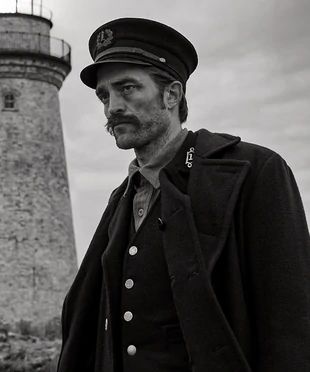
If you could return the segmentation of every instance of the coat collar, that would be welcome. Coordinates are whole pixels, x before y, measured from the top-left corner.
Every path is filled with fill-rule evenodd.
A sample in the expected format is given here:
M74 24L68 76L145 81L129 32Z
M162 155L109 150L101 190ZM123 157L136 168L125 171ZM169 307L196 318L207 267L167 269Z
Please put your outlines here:
M228 134L212 133L206 129L202 129L197 132L198 136L197 137L197 142L195 148L195 152L196 156L199 156L203 158L209 158L214 157L224 150L230 147L237 145L240 141L240 137L233 136Z
M197 156L201 158L212 158L219 154L224 150L230 147L237 145L240 141L240 137L234 136L227 134L217 133L213 133L205 129L201 129L194 133L197 135L197 139L195 147L195 157ZM111 203L116 207L117 203L125 192L128 182L128 176L118 188L114 190L110 198L109 203ZM168 172L174 171L175 165L174 161L171 161L165 168Z

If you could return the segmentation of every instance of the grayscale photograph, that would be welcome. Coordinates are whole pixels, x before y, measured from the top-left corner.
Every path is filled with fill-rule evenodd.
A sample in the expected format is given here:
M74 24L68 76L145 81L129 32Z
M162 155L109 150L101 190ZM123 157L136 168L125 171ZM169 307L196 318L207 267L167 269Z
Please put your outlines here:
M198 0L192 1L92 0L0 0L0 372L310 372L310 240L308 226L310 211L310 3L306 0Z

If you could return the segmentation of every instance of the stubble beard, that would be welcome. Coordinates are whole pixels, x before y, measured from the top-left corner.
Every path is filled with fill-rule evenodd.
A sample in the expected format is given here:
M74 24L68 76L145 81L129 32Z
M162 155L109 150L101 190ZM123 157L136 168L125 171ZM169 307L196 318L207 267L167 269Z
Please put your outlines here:
M132 127L126 130L122 133L118 133L117 127L113 134L116 141L116 145L121 149L129 149L133 148L138 150L142 150L143 148L152 144L154 145L163 142L167 132L169 131L170 120L165 110L158 110L150 120L144 121L142 119L137 122L128 124Z

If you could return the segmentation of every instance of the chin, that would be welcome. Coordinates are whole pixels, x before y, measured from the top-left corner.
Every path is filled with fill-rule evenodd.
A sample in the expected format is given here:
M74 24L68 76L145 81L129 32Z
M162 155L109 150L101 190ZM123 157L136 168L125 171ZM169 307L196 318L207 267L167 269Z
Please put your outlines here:
M130 149L135 148L135 149L143 147L149 142L144 139L140 137L142 136L132 134L126 133L127 134L115 135L115 139L117 147L121 149Z
M125 150L134 148L134 146L130 144L126 143L118 142L116 142L116 144L119 149L123 149Z
M121 149L130 149L135 147L135 141L131 138L128 137L130 136L120 135L119 136L115 136L115 139L117 147Z

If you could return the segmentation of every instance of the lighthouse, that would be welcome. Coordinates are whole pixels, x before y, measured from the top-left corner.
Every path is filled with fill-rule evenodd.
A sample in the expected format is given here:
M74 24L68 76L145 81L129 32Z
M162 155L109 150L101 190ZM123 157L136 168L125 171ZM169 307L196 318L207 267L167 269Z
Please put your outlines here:
M11 13L0 13L0 320L15 327L22 322L28 322L35 326L40 327L59 316L64 297L77 269L77 265L69 191L59 101L59 92L64 80L71 70L70 46L63 40L49 36L53 24L51 12L43 7L41 2L38 6L31 1L16 2L16 9Z

